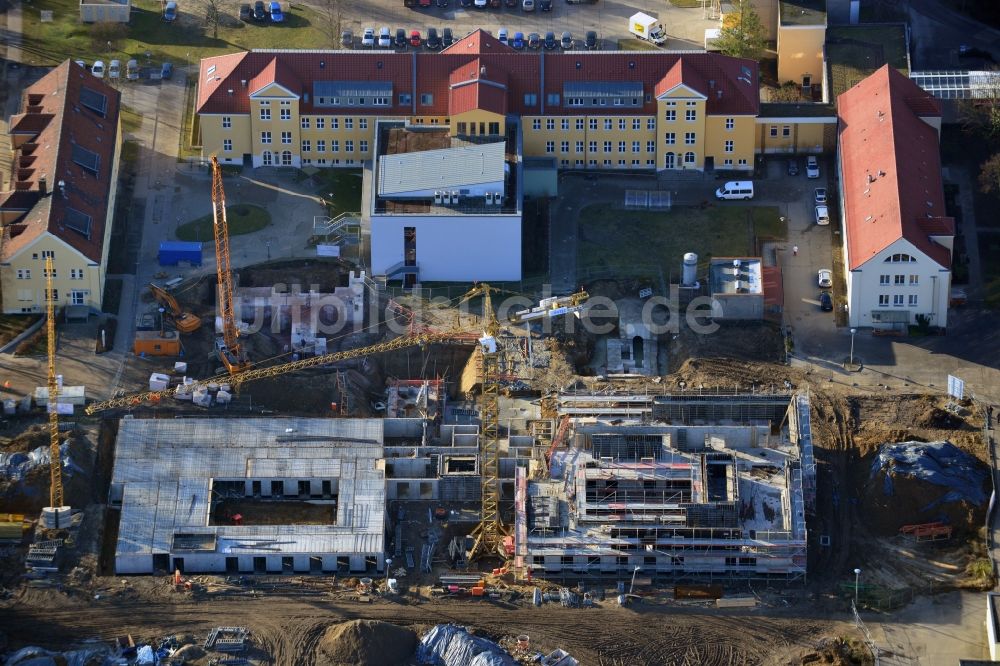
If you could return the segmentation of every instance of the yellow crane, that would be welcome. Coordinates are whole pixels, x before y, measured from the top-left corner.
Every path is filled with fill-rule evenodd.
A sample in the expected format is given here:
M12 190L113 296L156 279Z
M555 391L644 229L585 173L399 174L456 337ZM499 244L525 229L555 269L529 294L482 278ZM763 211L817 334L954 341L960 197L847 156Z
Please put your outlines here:
M225 198L221 169L216 156L211 156L212 179L213 224L217 265L218 297L219 308L222 321L222 339L216 342L218 354L230 375L234 375L249 368L250 364L239 340L239 330L235 318L232 276L231 270L228 227Z
M52 257L48 256L45 264L47 319L46 323L47 331L48 391L47 404L50 440L50 504L55 520L55 528L59 527L58 521L59 513L64 504L64 498L61 471L61 459L58 414L58 383L55 368L56 339L55 334L55 303L52 279L53 271Z

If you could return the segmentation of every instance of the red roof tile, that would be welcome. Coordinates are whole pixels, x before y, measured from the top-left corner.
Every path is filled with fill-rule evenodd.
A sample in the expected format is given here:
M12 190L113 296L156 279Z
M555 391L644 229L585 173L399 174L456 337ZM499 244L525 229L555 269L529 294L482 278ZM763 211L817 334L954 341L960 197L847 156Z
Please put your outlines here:
M449 78L449 114L453 115L476 109L480 109L504 115L507 107L507 86L508 74L496 64L488 68L483 60L478 58L455 68Z
M931 240L929 235L952 235L954 226L953 219L944 217L945 210L937 131L922 119L915 109L927 110L937 103L928 94L895 69L884 66L837 98L841 164L841 185L844 195L849 268L854 271L897 240L905 239L943 267L950 268L950 250Z
M304 100L314 81L392 81L394 90L393 105L364 110L371 115L397 115L414 112L410 105L398 105L399 93L411 93L417 115L447 115L451 104L450 83L453 72L473 62L487 69L486 79L494 80L494 72L506 72L507 97L505 105L509 112L524 115L543 115L551 110L545 102L549 94L563 95L563 85L568 82L638 81L642 83L648 99L636 113L651 115L656 112L655 94L669 73L707 97L708 114L754 115L759 111L757 63L750 60L730 58L715 53L615 52L527 53L513 50L480 30L438 53L418 51L407 53L360 51L255 51L205 59L201 63L199 77L198 112L216 114L249 112L249 95L254 87L243 83L277 80L302 97L301 112L343 113L343 109L316 109ZM558 113L566 115L592 115L593 109L561 106ZM534 104L525 104L528 94L534 97Z
M765 307L783 307L784 301L782 270L779 266L764 266L762 269L762 282L764 298Z
M17 150L18 163L27 167L15 172L14 192L3 195L1 205L12 210L27 209L24 215L13 223L17 233L4 238L1 256L6 261L47 231L67 243L93 262L100 263L106 230L107 206L113 185L111 175L116 150L120 93L68 59L25 90L21 106L27 109L29 97L38 104L18 122L21 128L32 127L38 134ZM90 236L70 228L68 215L73 211L90 217ZM103 115L87 106L81 99L84 89L103 97L105 106ZM92 154L97 156L96 174L80 165L74 158L74 150L88 157ZM26 120L36 113L49 122ZM46 180L44 196L40 190L42 177Z

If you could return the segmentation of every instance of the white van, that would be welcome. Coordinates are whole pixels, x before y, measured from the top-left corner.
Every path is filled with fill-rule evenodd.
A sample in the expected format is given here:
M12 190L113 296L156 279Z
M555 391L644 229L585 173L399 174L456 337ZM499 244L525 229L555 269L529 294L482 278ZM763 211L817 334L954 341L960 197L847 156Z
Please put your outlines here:
M752 181L729 181L716 190L716 198L720 200L748 200L753 198L754 194L754 185Z

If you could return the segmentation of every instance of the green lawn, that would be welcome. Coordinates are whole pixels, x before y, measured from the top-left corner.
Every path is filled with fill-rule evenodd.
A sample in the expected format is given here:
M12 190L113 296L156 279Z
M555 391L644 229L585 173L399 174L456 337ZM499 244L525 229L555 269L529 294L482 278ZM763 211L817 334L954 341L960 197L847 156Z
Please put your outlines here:
M249 204L237 204L226 207L229 236L235 236L250 233L263 229L270 224L271 218L269 213L261 207ZM208 215L182 225L177 230L176 236L179 240L205 242L214 238L213 229L213 215Z
M6 344L33 324L40 319L40 315L0 315L0 345Z
M745 256L754 254L755 238L787 238L787 224L781 221L777 207L744 205L713 205L704 209L690 207L676 208L669 212L621 210L608 205L593 205L582 210L579 218L578 271L581 276L590 273L616 274L625 277L657 277L662 269L664 275L676 274L680 269L683 253L696 252L703 267L712 256Z
M321 169L312 176L312 181L316 188L316 193L328 201L329 214L332 219L345 212L360 212L362 203L362 172L358 170L332 169Z
M635 50L639 51L644 50L655 50L659 48L650 42L640 39L632 37L628 38L618 39L618 50Z
M78 4L75 0L36 0L23 8L24 54L27 64L55 64L67 58L84 59L89 63L96 59L109 60L116 57L124 61L133 56L143 62L148 51L154 62L169 60L179 65L196 62L203 57L252 48L328 48L336 46L323 30L324 20L320 14L300 5L286 6L285 22L279 25L242 23L234 16L239 3L219 3L223 12L217 38L205 26L204 15L186 13L182 2L180 17L175 23L164 22L161 18L159 1L141 0L134 1L130 25L80 23ZM52 10L54 21L41 24L40 10Z
M671 5L681 8L702 8L703 4L703 0L669 0Z

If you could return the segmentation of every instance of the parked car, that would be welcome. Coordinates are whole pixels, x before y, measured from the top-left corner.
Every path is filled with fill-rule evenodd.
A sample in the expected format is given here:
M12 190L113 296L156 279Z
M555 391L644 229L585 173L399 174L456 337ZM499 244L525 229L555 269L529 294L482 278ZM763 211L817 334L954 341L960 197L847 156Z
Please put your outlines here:
M538 0L538 9L543 12L550 12L552 9L552 0Z
M513 39L509 44L515 49L520 50L524 49L525 45L525 40L523 32L517 31L519 32L515 32Z
M534 12L536 8L535 0L522 0L522 10L525 12Z
M827 205L817 205L815 208L815 220L817 225L825 226L830 224L828 209Z
M473 6L473 0L460 0L460 4L462 8L469 8Z
M596 4L598 0L566 0L566 4Z
M507 28L500 28L497 33L497 39L503 44L508 44L508 36L509 34Z
M814 156L808 156L806 162L806 177L812 179L816 179L820 177L820 172L817 158Z
M126 76L127 80L132 81L138 80L140 77L140 71L138 62L134 59L129 59L126 65Z
M492 8L500 8L502 3L501 0L490 0L488 5Z
M449 3L449 0L436 0L435 5L440 8L444 8L448 7Z
M521 0L504 0L504 4L509 8L516 8Z
M262 0L256 0L254 4L253 15L253 20L260 22L264 22L268 20L268 15L265 4Z
M560 45L563 50L570 50L574 48L574 41L570 32L568 31L564 31L561 36Z
M441 41L437 29L432 27L427 30L427 37L425 41L425 48L432 50L436 50L441 48Z
M110 61L108 69L108 79L119 79L120 75L121 65L120 60L114 59Z
M178 7L177 2L171 0L165 4L163 12L163 20L170 22L176 21L178 11Z
M95 78L103 79L105 75L105 65L103 61L97 59L91 68L91 73Z
M820 293L818 298L821 310L824 311L833 311L833 302L832 297L829 292L824 291Z
M815 190L814 199L816 204L827 204L827 194L825 188L816 188Z
M797 160L793 159L789 159L787 163L787 174L790 176L794 176L798 175L799 171L799 166Z
M280 2L273 0L270 2L269 9L270 19L272 23L280 23L284 21L284 17Z
M407 35L405 29L401 28L397 28L395 33L394 44L395 48L404 49L408 46L408 40Z
M432 0L419 0L418 5L423 8L428 8L432 6Z
M87 65L85 60L74 60L75 64L86 70L87 68L88 70Z
M160 76L161 79L168 80L172 78L173 68L172 63L168 62L164 62L161 67Z
M349 49L353 47L354 38L351 30L342 30L341 35L340 42L342 47Z
M597 50L599 46L597 32L593 30L586 31L585 40L585 48L588 50Z
M540 37L538 33L530 33L527 38L527 47L530 49L539 49L541 46L541 41Z
M832 287L832 269L819 269L817 274L818 286L822 288L828 288Z
M361 42L363 47L373 47L375 43L375 33L374 28L370 27L364 29L362 40Z
M442 45L446 48L450 46L455 42L452 29L449 27L445 27L442 32Z
M474 0L474 4L476 8L482 9L487 7L488 1L489 0Z
M422 43L421 33L417 30L412 30L410 34L410 45L414 47L419 47Z
M390 48L392 45L392 37L390 28L384 26L380 28L377 43L379 48Z
M249 3L245 3L240 5L239 12L239 20L246 22L249 22L252 18L253 13L251 5Z
M543 45L544 49L549 50L555 50L558 46L558 42L553 31L547 31L544 38Z

